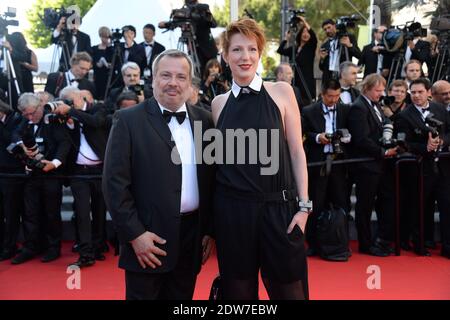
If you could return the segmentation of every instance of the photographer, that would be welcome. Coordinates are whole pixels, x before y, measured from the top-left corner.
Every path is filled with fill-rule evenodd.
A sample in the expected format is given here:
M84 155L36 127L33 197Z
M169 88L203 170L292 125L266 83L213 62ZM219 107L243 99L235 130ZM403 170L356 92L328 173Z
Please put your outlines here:
M357 79L357 75L359 70L358 66L349 61L347 61L340 64L339 69L339 80L341 87L341 94L340 101L345 104L349 104L353 103L360 94L360 91L356 87Z
M388 184L390 180L384 179L384 172L385 158L394 157L397 153L397 147L387 146L381 143L383 135L383 127L387 121L379 106L378 102L385 92L386 80L379 74L370 74L363 80L361 94L351 106L348 118L348 127L352 137L351 154L352 158L374 158L374 161L355 164L352 168L356 186L356 195L355 218L358 235L359 247L359 252L376 256L385 257L391 254L389 244L393 236L393 212L385 209L385 199L389 198L384 196L386 190L392 190ZM376 207L378 227L377 239L373 241L371 229L371 219L373 207Z
M431 55L431 47L428 41L421 40L422 35L422 27L420 23L416 22L409 26L409 30L413 35L413 39L409 39L406 44L405 59L405 63L407 63L413 59L418 60L422 66L425 62L430 69Z
M0 177L0 261L11 259L16 253L17 248L16 244L19 231L20 219L23 213L23 192L24 180L17 178L8 178ZM24 174L24 166L20 161L6 150L11 143L19 125L22 121L22 117L11 109L6 103L0 100L0 174Z
M316 95L316 83L314 77L314 64L317 45L318 41L315 33L303 16L298 16L299 24L299 28L296 35L292 34L289 30L287 31L284 39L277 50L280 55L288 56L292 62L293 50L295 54L295 62L296 68L294 68L294 86L300 89L302 100L305 102L303 106L310 104L308 96L305 89L305 85L307 86L312 98L315 99ZM300 70L305 82L306 83L302 83L299 73ZM294 48L292 48L292 44L294 42ZM291 38L295 36L295 40Z
M187 103L192 106L196 106L203 109L211 112L211 105L201 102L201 95L202 97L203 93L201 90L201 81L198 77L193 77L192 79L192 83L191 87L192 91L191 95L188 100Z
M132 62L128 62L122 66L121 72L124 84L123 87L115 88L110 91L106 104L110 111L112 112L116 109L116 105L117 99L120 94L124 92L131 91L135 92L138 96L139 102L143 102L144 100L153 97L153 91L150 84L140 84L140 68L136 63Z
M146 62L145 67L143 73L145 81L151 84L152 80L152 66L153 62L158 55L162 52L166 50L164 46L158 42L154 40L155 32L155 26L152 24L148 24L144 26L143 31L144 42L139 44L144 48L146 55Z
M212 101L216 96L227 92L230 88L228 81L223 77L221 66L219 62L215 59L210 59L207 63L205 67L201 89L203 91L202 102L210 106Z
M67 15L70 13L66 13L60 17L59 22L52 34L52 43L57 44L61 43L62 40L66 43L68 52L67 63L75 53L86 52L92 56L91 40L89 35L80 31L81 17L77 17L75 13L69 16L69 22ZM67 71L65 70L61 70L61 67L65 68L64 54L61 54L60 63L60 71ZM64 46L62 50L65 50Z
M79 88L81 90L86 90L90 91L93 96L96 96L95 84L88 80L86 76L91 68L92 66L92 59L90 55L86 52L77 52L70 60L70 64L71 68L66 72L57 72L48 74L47 82L45 87L45 91L57 97L62 89L68 86Z
M106 147L108 131L106 125L106 107L102 104L93 105L88 103L79 89L71 87L66 87L61 91L60 98L64 101L72 102L71 107L65 103L58 104L53 113L68 118L67 123L69 130L72 146L71 150L67 158L67 172L71 175L79 176L88 175L102 175L104 154ZM92 266L98 260L105 260L102 250L105 246L106 236L106 209L101 188L101 179L93 178L73 178L69 181L74 198L76 222L79 242L79 260L71 264L80 267ZM91 211L92 213L92 224L91 221Z
M357 45L356 37L352 34L346 33L341 34L337 32L336 23L331 19L327 19L322 24L322 28L328 38L322 45L320 49L320 58L319 67L322 72L322 82L330 78L338 79L339 65L345 61L352 61L353 57L360 59L361 57L361 52ZM348 56L346 56L346 52L348 52Z
M305 139L304 143L307 160L309 162L315 162L324 161L328 158L335 160L341 160L347 158L346 144L350 143L350 137L344 137L338 136L338 129L347 129L347 117L351 106L339 103L340 95L340 85L338 81L331 79L323 82L321 95L322 101L303 108L302 113L302 126ZM314 208L312 213L308 219L306 231L306 238L309 244L308 255L314 255L318 253L316 241L317 219L320 213L328 208L328 204L332 203L334 205L341 208L346 209L346 194L347 186L346 181L347 170L346 166L340 165L336 165L332 167L329 175L324 174L324 167L311 167L308 169L309 187L311 198L314 203ZM342 138L346 141L342 143Z
M422 157L424 183L423 187L424 205L424 225L425 249L419 246L419 204L417 200L414 204L412 236L413 240L414 250L417 254L429 256L430 254L425 248L436 248L434 240L434 220L435 202L437 202L440 218L440 225L442 245L441 254L450 259L450 158L439 158L440 151L447 151L450 144L450 118L448 112L439 105L428 101L431 85L428 79L420 78L411 82L410 88L412 104L399 114L397 123L398 131L406 133L406 140L410 152L417 156ZM419 199L417 195L410 199ZM419 181L416 176L415 183Z
M105 95L106 87L109 73L114 52L114 49L111 45L111 30L106 27L100 27L98 32L101 40L100 44L92 47L92 51L93 53L92 57L93 61L94 81L96 92L96 99L103 99Z
M187 8L189 12L189 16L185 21L190 23L194 26L196 45L196 49L200 65L200 74L204 74L206 63L212 59L217 58L218 50L211 32L211 28L217 27L217 23L214 18L207 4L201 4L196 0L185 0L185 8ZM168 28L171 22L160 22L158 26L161 28Z
M24 193L25 209L22 221L24 228L24 234L25 242L21 251L12 261L13 264L21 264L33 258L42 249L47 251L40 261L49 262L60 257L62 229L61 215L62 181L51 176L62 174L66 158L70 150L70 144L64 124L59 121L47 121L46 112L38 96L31 93L23 93L19 99L18 108L25 120L21 122L20 129L24 151L29 158L34 160L35 167L26 167L31 178L25 182ZM47 248L40 248L38 246L41 221L41 214L44 214L45 224L45 235L47 243ZM36 147L30 149L25 146L31 137Z
M393 81L389 87L388 92L388 96L396 98L393 102L387 105L381 107L384 114L389 119L393 122L395 122L397 117L399 113L405 109L407 105L406 100L408 87L407 83L403 80L398 79Z
M277 82L281 81L289 83L292 87L293 88L296 99L299 108L300 114L303 107L306 106L309 101L305 96L304 100L301 95L300 89L292 84L293 76L294 78L294 73L290 64L289 63L285 63L281 62L275 69L274 74L275 72L276 82Z
M450 113L450 84L448 81L444 80L439 80L434 83L431 89L431 92L433 99L432 101L441 104L444 108L446 110Z
M381 25L372 31L372 35L373 39L371 43L363 47L361 57L358 62L358 66L364 66L364 78L368 75L374 73L381 74L383 71L383 63L385 48L382 42L383 34L388 27Z
M143 71L145 70L147 63L146 52L143 46L139 45L135 42L136 35L136 31L135 27L131 25L127 25L122 28L122 35L125 42L120 44L121 45L122 59L123 64L130 62L134 62L139 66L140 70L140 76L143 76ZM123 66L117 65L118 68L122 68Z
M7 40L4 45L8 49L9 49L16 73L17 78L21 92L34 92L33 81L33 77L32 72L38 72L38 64L36 54L31 50L27 47L27 43L22 33L18 32L15 32L7 36Z

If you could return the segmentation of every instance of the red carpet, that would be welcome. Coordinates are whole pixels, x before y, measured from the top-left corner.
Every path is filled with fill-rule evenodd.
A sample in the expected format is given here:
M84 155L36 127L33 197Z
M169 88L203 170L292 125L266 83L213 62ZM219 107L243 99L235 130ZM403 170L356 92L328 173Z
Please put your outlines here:
M402 252L402 256L398 257L380 258L354 253L349 262L343 263L335 263L324 261L318 258L309 258L309 272L310 298L314 300L336 299L431 299L450 300L450 260L438 255L439 251L434 250L431 257L418 257L408 252ZM107 259L96 263L93 267L82 269L81 274L81 290L68 290L66 286L67 279L71 275L66 273L67 264L76 260L77 256L70 252L71 243L64 243L62 258L49 264L43 264L37 259L18 266L11 265L9 261L0 262L0 300L31 299L44 300L77 299L105 299L109 300L124 299L124 272L117 268L117 257L113 257L111 253L107 254ZM218 272L216 260L214 256L204 267L199 276L194 299L207 299L212 281ZM372 275L367 273L367 268L372 265L380 267L381 279L381 289L371 290L367 288L367 279ZM260 298L267 299L267 295L261 283ZM353 249L357 243L352 243Z

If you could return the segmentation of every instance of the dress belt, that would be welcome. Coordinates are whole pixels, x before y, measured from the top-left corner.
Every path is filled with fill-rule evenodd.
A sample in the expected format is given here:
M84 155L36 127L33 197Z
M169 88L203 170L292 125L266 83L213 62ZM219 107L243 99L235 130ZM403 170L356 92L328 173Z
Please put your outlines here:
M295 189L286 189L279 191L275 192L263 193L255 193L237 190L233 188L227 186L221 185L217 185L217 191L222 192L229 196L244 200L249 200L263 202L276 202L280 201L284 202L295 201L297 200L297 193Z

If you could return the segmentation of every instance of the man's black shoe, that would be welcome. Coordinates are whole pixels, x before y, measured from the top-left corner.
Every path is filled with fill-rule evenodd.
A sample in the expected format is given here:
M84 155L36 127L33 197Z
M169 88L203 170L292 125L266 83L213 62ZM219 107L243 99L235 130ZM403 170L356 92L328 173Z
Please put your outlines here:
M430 249L437 249L437 245L436 242L429 240L425 241L424 240L424 244L425 248Z
M428 250L424 248L425 249L420 249L416 247L415 246L414 251L417 255L422 256L430 257L431 255L431 254Z
M385 257L389 256L390 254L381 248L377 246L371 246L370 248L366 249L360 249L359 252L362 253L372 255L372 256Z
M41 259L41 262L46 263L53 261L60 257L60 251L53 250L49 250Z
M0 255L0 261L3 261L8 260L12 258L16 255L16 250L14 249L12 250L4 250Z
M79 245L78 243L74 243L74 245L72 247L72 252L74 253L78 253L79 251Z
M11 263L15 265L21 264L30 260L34 258L35 256L34 254L27 250L22 250L16 257L11 260Z
M76 266L80 268L82 268L94 265L96 261L95 260L95 259L90 257L86 257L80 256L80 258L75 262L70 264L69 266Z
M408 251L412 250L412 248L409 242L410 241L402 241L400 244L401 249L407 251Z
M95 260L102 261L104 261L106 259L105 255L104 255L100 252L96 252L95 255Z
M394 254L395 252L394 248L391 246L391 242L389 241L378 238L377 238L375 242L375 246L381 249L387 253L390 254Z

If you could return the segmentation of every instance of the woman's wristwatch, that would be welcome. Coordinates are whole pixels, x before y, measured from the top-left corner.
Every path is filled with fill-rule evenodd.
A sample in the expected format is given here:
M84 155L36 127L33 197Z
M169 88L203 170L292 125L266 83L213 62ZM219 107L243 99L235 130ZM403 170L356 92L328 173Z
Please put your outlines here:
M306 200L298 199L298 201L299 211L302 212L309 214L311 213L313 208L313 204L311 200Z

